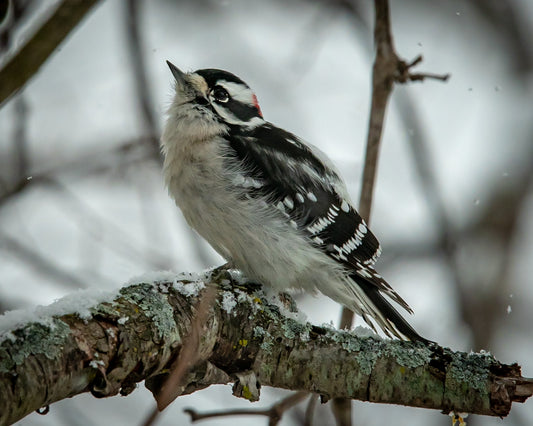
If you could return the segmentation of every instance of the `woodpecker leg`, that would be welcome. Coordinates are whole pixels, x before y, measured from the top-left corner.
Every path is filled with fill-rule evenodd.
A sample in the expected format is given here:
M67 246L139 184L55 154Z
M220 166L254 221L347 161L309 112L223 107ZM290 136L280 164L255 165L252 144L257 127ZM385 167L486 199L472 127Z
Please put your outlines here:
M453 412L450 414L452 421L452 426L458 425L456 426L465 426L468 424L467 423L464 419L469 415L465 413L459 413L457 414Z
M288 293L284 292L280 292L278 295L279 299L286 309L290 311L291 312L298 312L298 309L295 301L293 297Z
M228 262L224 264L211 270L211 278L214 280L220 280L225 279L230 281L233 282L233 279L230 273L229 274L229 269L232 269L232 262Z
M231 269L235 269L232 261L229 261L224 264L215 268L211 270L212 275L216 275L225 270Z

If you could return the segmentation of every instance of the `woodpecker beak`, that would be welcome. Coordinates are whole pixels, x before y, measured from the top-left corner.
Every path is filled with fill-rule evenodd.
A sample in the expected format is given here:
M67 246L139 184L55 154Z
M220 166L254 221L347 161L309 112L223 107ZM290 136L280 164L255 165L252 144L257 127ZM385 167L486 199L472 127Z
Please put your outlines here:
M185 83L186 79L186 74L169 61L167 59L167 64L176 80L176 81L179 85L183 85Z

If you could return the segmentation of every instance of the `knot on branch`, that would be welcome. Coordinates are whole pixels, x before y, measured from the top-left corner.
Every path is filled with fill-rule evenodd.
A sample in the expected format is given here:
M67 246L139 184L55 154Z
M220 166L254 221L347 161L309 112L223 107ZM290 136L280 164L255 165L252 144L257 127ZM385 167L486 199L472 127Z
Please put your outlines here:
M232 391L234 396L246 399L252 402L258 401L260 394L260 384L254 371L248 371L244 372L236 373L237 379L234 384Z
M422 81L427 78L431 79L438 80L445 82L449 79L450 75L449 73L444 74L422 73L412 73L411 69L423 61L422 55L419 55L410 62L403 60L396 56L397 63L396 64L396 71L394 77L395 81L399 83L406 83L410 81Z

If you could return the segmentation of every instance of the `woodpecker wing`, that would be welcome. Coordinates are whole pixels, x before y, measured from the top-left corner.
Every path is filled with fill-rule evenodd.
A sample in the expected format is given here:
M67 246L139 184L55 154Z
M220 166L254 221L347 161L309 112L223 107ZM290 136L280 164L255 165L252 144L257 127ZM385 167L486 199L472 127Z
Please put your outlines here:
M269 123L243 131L242 127L231 128L228 138L231 149L237 159L241 161L248 173L246 177L253 184L247 183L251 194L268 198L268 202L278 207L293 224L308 237L313 244L351 271L356 281L363 281L373 289L382 291L411 313L408 305L374 269L373 265L381 253L380 245L361 217L349 202L344 184L327 158L323 158L323 154L302 143L298 137Z

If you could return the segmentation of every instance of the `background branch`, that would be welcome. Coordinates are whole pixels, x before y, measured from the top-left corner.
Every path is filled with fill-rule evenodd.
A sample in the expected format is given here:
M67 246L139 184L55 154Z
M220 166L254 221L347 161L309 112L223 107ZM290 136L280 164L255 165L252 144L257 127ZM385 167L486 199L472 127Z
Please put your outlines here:
M21 49L0 71L0 105L14 93L20 89L39 69L58 46L78 24L81 20L97 2L99 0L67 1L62 1L53 14Z

